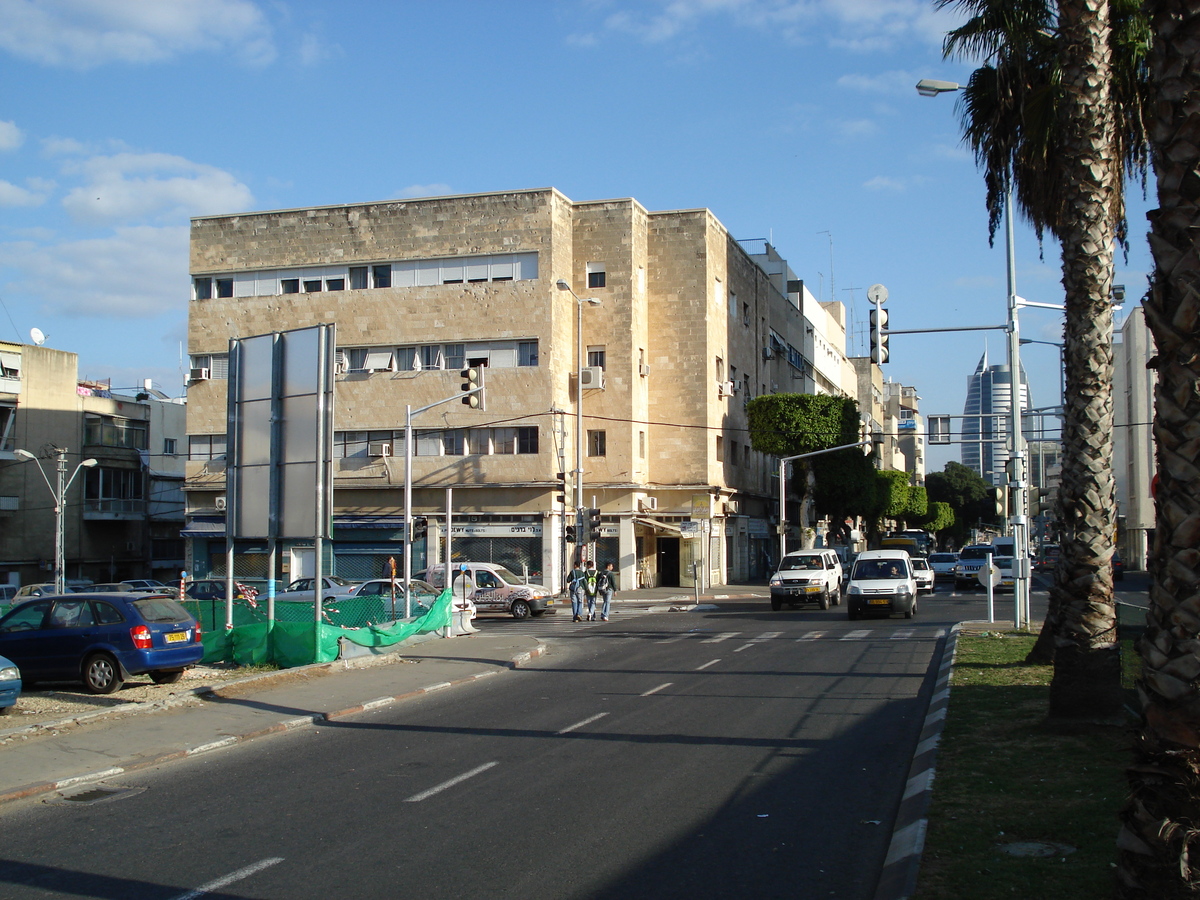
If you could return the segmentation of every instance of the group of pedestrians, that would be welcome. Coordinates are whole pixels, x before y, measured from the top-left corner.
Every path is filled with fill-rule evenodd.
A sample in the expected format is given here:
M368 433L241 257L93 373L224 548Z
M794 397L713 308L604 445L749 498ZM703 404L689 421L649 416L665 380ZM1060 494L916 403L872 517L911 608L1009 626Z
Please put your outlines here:
M600 617L602 621L608 621L611 601L617 586L617 575L611 562L607 563L603 570L597 570L594 561L584 560L572 571L569 586L572 604L573 622L583 621L586 607L586 621L595 621L597 600L601 601Z

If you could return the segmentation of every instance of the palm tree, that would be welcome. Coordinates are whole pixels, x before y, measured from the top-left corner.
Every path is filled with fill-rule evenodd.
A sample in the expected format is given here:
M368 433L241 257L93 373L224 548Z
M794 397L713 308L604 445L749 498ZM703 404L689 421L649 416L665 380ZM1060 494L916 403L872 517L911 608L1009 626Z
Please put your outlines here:
M962 102L964 134L984 172L990 225L994 236L1008 193L1040 236L1047 230L1060 242L1065 300L1064 355L1066 396L1063 425L1062 477L1059 498L1064 537L1046 625L1054 640L1054 676L1051 687L1050 715L1068 718L1108 718L1120 713L1120 675L1111 561L1116 527L1115 481L1112 470L1112 281L1114 244L1124 237L1124 175L1144 171L1143 91L1137 45L1139 3L1134 0L935 0L936 7L958 6L971 18L945 38L944 55L982 57L986 63L972 74Z
M1123 810L1118 879L1120 897L1166 900L1200 895L1200 864L1196 863L1200 821L1200 654L1196 653L1200 627L1200 529L1200 472L1196 436L1200 431L1200 367L1197 343L1200 319L1200 263L1196 247L1200 226L1200 72L1196 47L1200 47L1200 15L1193 0L1146 0L1153 38L1149 60L1150 80L1155 100L1149 131L1159 207L1150 214L1154 274L1144 310L1157 347L1157 378L1154 430L1158 460L1157 519L1150 565L1152 580L1146 632L1138 644L1144 666L1139 688L1144 719L1135 746L1135 764L1129 769L1130 797Z

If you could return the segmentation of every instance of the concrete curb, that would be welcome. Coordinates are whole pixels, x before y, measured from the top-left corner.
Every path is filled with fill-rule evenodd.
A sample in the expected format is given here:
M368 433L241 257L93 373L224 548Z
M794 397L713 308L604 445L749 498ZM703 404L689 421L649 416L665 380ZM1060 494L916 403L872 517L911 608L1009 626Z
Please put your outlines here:
M61 780L29 784L0 793L0 804L36 796L137 771L171 761L204 754L246 743L259 738L313 726L425 695L499 674L502 669L515 669L546 652L546 646L539 641L536 648L513 656L498 669L494 668L445 682L440 682L394 695L377 698L340 709L285 719L265 727L179 750L167 750L148 756L138 756L105 769ZM332 663L323 663L282 671L293 673L305 670L338 668L357 668L361 665L340 665L344 662L353 663L357 660L339 661ZM260 683L261 675L220 686L225 688L235 684ZM208 688L195 689L196 694L211 694L216 699L222 699L218 691ZM366 657L366 664L373 664L383 657ZM163 708L161 704L137 704L141 707ZM36 727L40 730L53 726L44 724ZM73 717L68 724L82 717Z
M933 790L937 752L948 711L951 678L960 628L957 623L951 628L942 652L942 657L921 734L910 765L909 775L897 814L890 845L873 900L905 900L914 892L928 824L927 814Z

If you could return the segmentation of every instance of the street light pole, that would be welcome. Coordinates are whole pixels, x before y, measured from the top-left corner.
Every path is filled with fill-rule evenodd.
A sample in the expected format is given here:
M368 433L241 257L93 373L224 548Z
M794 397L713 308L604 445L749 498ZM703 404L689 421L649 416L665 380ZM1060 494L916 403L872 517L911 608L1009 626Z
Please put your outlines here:
M876 443L873 437L856 442L793 456L779 458L779 523L780 563L786 554L786 497L785 480L787 464L795 460L804 459L842 450Z
M595 306L602 305L598 298L580 298L565 279L559 279L556 283L557 289L569 291L577 303L577 355L576 438L575 501L577 538L581 538L585 519L584 507L584 485L583 481L584 465L583 386L583 371L585 364L583 337L583 307L585 303Z
M64 547L65 539L64 516L64 505L66 493L81 468L88 468L96 466L98 461L92 458L81 461L75 468L68 480L66 476L66 459L67 449L55 447L56 459L56 486L52 485L39 459L27 450L17 448L13 454L22 460L35 462L54 500L55 526L55 592L61 594L65 592L65 570Z

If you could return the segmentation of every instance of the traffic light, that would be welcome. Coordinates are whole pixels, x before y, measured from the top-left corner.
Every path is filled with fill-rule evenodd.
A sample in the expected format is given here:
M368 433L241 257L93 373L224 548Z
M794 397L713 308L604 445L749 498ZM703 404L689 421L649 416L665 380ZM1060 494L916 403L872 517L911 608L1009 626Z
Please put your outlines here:
M556 498L558 503L566 504L566 472L559 472L557 475L557 479L560 484L560 493Z
M877 364L887 363L889 354L888 345L888 313L885 308L878 306L871 309L870 314L870 325L871 361Z
M412 527L412 535L411 539L414 541L422 540L426 538L428 530L428 521L427 517L422 516L413 518Z
M589 542L598 539L600 530L600 509L592 508L586 510L586 523L585 530L588 536Z
M575 525L567 525L565 528L565 538L568 543L577 543L577 530Z
M995 514L999 516L1005 516L1007 508L1007 490L1002 487L994 487L993 492Z
M485 410L484 375L484 366L474 366L462 370L460 374L463 379L461 390L466 393L462 398L461 402L473 409Z

